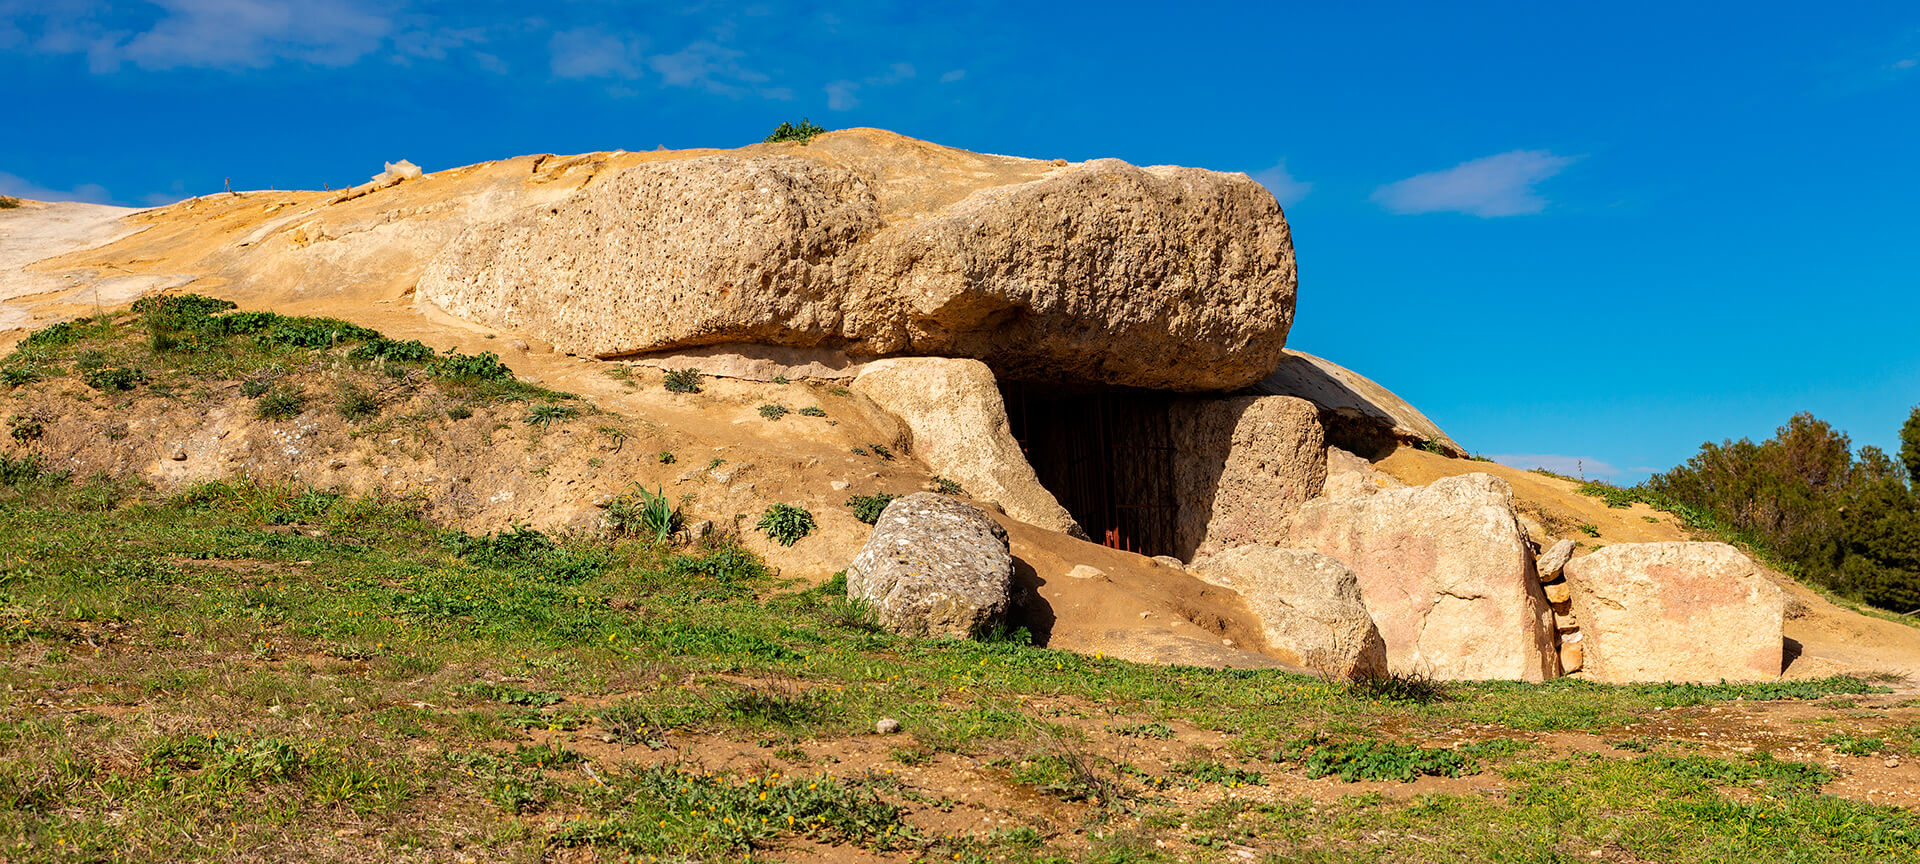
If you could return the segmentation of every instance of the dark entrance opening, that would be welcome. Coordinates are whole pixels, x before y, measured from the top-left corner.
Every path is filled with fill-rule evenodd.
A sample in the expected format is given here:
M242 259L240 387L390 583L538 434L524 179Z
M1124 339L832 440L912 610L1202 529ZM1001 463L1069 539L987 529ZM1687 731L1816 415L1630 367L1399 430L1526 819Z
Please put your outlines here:
M1002 388L1012 432L1041 481L1097 543L1146 555L1177 555L1175 472L1176 449L1170 419L1173 396L1152 391L1117 389L1067 389L1017 382L1003 382Z

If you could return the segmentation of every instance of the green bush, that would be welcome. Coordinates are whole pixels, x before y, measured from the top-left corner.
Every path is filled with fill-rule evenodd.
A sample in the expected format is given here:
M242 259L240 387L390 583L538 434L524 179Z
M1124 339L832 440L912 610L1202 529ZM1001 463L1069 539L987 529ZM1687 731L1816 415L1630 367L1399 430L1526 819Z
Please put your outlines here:
M784 546L791 546L815 530L816 524L813 515L805 508L783 503L776 503L768 507L761 516L756 527L770 538Z
M803 416L814 417L826 417L827 415L823 409L817 406L810 406L799 409L797 413Z
M808 143L815 137L828 131L824 128L812 123L807 117L798 124L783 122L763 140L767 143L794 142L804 145Z
M12 209L20 207L22 203L21 200L15 197L0 195L0 209Z
M259 399L255 406L255 413L258 418L270 420L283 420L298 416L305 411L307 398L303 391L294 387L276 387Z
M857 495L851 497L844 503L853 510L853 514L859 521L870 525L875 524L888 505L899 497L892 494L879 493L871 495Z
M701 374L697 369L688 368L682 369L668 370L665 375L664 386L669 392L680 393L697 393L701 391Z
M510 369L501 362L497 355L491 352L484 352L478 355L467 355L451 350L433 360L432 371L437 377L465 381L509 381L514 377Z
M790 413L790 409L778 404L764 404L758 407L758 413L763 419L770 420L778 420Z
M84 374L83 379L89 386L101 391L116 392L127 391L147 381L147 376L142 369L127 367L110 367L93 370Z

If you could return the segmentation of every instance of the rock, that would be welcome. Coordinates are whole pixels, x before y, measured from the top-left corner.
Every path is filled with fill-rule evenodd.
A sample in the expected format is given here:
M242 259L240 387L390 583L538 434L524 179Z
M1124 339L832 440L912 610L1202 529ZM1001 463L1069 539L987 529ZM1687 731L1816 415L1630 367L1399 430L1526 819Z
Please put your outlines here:
M1373 467L1367 460L1338 447L1329 446L1326 451L1326 480L1320 494L1326 497L1335 499L1370 494L1381 489L1403 488L1407 485L1390 475Z
M468 320L524 331L580 355L625 356L734 342L839 349L858 356L933 355L982 359L1000 373L1033 380L1087 382L1195 392L1228 390L1254 383L1278 364L1293 314L1296 280L1290 231L1272 195L1246 176L1175 167L1140 168L1107 158L1054 170L1037 161L963 153L875 131L858 129L825 146L659 160L611 171L566 197L469 230L435 256L419 281L419 297Z
M172 461L186 461L188 457L186 450L175 450L170 457Z
M1150 559L1161 566L1179 570L1184 570L1186 566L1186 562L1177 557L1161 555L1159 556L1154 556Z
M896 720L892 718L883 718L875 723L875 730L877 734L886 735L898 734L901 730L901 724Z
M846 491L851 485L848 481L840 480L834 480L829 483L830 488L834 491Z
M935 473L959 483L973 498L999 503L1012 519L1083 538L1083 529L1040 482L1011 433L1004 402L987 365L975 360L938 358L894 358L869 363L850 387L902 421L910 432L912 453L922 459Z
M700 540L712 535L714 523L708 520L700 520L687 525L684 530L692 540Z
M1586 670L1595 680L1612 683L1672 681L1751 681L1778 678L1783 668L1785 593L1762 573L1753 561L1733 547L1719 543L1671 542L1613 544L1570 562L1565 569L1572 588L1572 610L1586 636Z
M1584 653L1583 642L1563 642L1559 649L1558 655L1563 673L1570 674L1581 671L1584 663Z
M1308 501L1293 521L1291 544L1334 557L1354 571L1365 603L1386 643L1388 668L1395 674L1424 674L1444 679L1544 680L1557 674L1551 613L1533 570L1532 555L1514 512L1511 486L1490 474L1474 473L1439 480L1429 486L1386 490L1356 498Z
M383 186L390 185L406 180L420 178L423 174L423 169L407 160L403 159L397 162L385 162L383 173L373 176L372 181Z
M1571 595L1571 588L1564 578L1543 584L1543 593L1550 604L1560 604L1569 602Z
M519 352L530 352L530 344L523 340L516 339L508 342L508 347L513 350Z
M1539 577L1544 583L1560 577L1565 567L1570 560L1576 547L1575 541L1568 539L1562 539L1551 546L1537 561L1536 568Z
M1089 565L1082 564L1073 566L1066 574L1071 579L1099 579L1103 580L1107 578L1106 574L1101 570Z
M1287 349L1273 371L1252 387L1255 392L1268 395L1292 396L1309 400L1320 409L1328 440L1348 451L1377 458L1402 443L1430 443L1453 457L1464 457L1468 453L1419 410L1371 379L1317 356Z
M1386 646L1366 608L1354 573L1335 559L1314 552L1258 546L1242 546L1219 552L1193 570L1199 579L1238 592L1261 622L1268 646L1293 655L1297 663L1334 678L1354 679L1384 675L1387 671Z
M1002 616L1007 608L1013 568L1006 531L975 508L952 497L917 492L892 501L881 514L865 545L847 569L848 598L866 603L877 615L879 623L898 634L967 638Z
M1194 559L1237 546L1278 544L1287 537L1292 517L1302 503L1320 494L1327 476L1325 442L1315 407L1304 400L1288 397L1246 397L1178 400L1170 413L1171 438L1180 445L1174 466L1174 500L1179 501L1175 529L1176 551L1181 558Z

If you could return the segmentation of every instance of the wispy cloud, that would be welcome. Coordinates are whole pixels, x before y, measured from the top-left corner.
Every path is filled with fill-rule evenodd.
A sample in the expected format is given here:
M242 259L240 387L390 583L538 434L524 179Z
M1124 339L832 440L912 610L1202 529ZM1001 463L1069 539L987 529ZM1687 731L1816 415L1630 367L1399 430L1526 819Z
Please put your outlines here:
M1562 157L1545 150L1517 150L1464 162L1450 169L1421 174L1379 187L1371 199L1395 214L1413 214L1443 212L1459 212L1487 218L1538 213L1546 208L1548 201L1533 187L1564 170L1577 157Z
M1641 469L1625 471L1603 460L1586 457L1551 454L1488 454L1487 457L1497 463L1525 470L1540 468L1559 474L1583 478L1596 477L1611 478L1630 473L1639 473Z
M16 175L0 172L0 195L39 201L61 202L68 201L101 204L111 204L115 201L105 188L96 184L82 184L67 190L54 189L36 184Z
M651 69L661 76L664 83L670 86L690 87L721 95L737 97L752 93L768 98L781 99L791 98L791 90L781 87L767 87L770 77L746 66L741 61L746 53L709 41L697 41L674 53L653 56L648 62Z
M641 76L643 40L604 33L595 28L584 27L555 32L549 40L551 74L559 78L588 78L609 77L631 80Z
M957 82L964 79L968 73L965 69L955 69L944 73L940 76L939 81L944 84Z
M859 81L843 79L828 83L823 89L828 98L829 110L840 111L851 110L859 105L858 91L864 87L882 87L891 86L915 77L917 69L909 63L893 63L884 74L867 77ZM942 75L942 80L947 81L947 75Z
M1284 159L1273 167L1253 173L1252 178L1267 188L1282 206L1291 206L1306 196L1312 189L1313 183L1298 180L1289 171Z

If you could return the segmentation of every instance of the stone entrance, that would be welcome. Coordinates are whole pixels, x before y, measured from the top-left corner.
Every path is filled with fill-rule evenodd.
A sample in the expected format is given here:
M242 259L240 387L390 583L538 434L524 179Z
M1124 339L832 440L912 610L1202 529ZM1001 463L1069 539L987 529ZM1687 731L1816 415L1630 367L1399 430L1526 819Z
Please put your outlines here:
M1068 389L1008 381L1001 386L1012 433L1041 482L1085 529L1089 538L1108 546L1150 556L1180 554L1175 466L1180 449L1173 435L1171 416L1175 396L1152 391L1121 389Z

